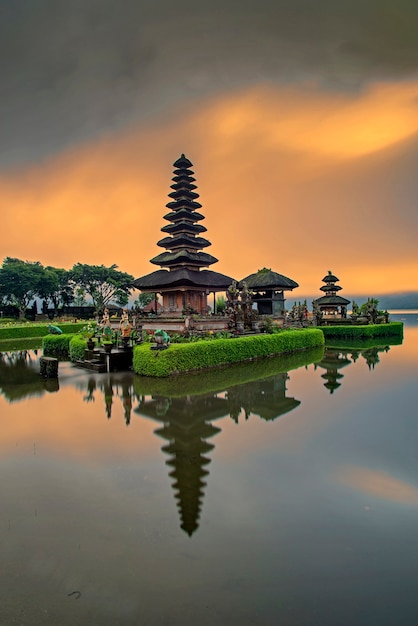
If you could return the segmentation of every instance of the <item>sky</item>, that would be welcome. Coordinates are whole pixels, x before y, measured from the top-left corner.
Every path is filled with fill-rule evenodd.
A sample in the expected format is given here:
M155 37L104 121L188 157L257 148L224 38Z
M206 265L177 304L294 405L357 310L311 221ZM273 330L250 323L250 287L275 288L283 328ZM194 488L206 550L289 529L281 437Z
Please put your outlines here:
M240 279L266 266L300 283L292 295L317 294L329 269L339 278L345 297L418 290L418 258L416 241L418 229L418 3L414 0L177 0L0 0L0 262L8 256L69 269L76 263L115 265L137 278L159 268L148 261L163 250L155 244L161 238L175 160L183 153L192 161L211 253L220 260L209 269Z

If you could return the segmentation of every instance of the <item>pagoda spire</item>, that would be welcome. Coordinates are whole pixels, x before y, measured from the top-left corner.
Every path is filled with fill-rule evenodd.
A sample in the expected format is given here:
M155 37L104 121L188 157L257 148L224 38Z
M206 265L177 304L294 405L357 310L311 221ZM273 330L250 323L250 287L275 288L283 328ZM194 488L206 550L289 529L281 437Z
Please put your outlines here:
M200 196L195 190L197 188L193 174L191 161L183 155L173 163L174 169L173 183L171 186L172 192L168 194L172 200L165 205L171 211L163 217L170 224L163 227L161 231L168 235L156 243L167 251L152 258L150 262L173 271L183 268L198 269L210 266L219 260L201 250L211 245L210 241L199 235L207 229L202 225L196 223L203 220L204 216L197 210L203 207L197 200Z

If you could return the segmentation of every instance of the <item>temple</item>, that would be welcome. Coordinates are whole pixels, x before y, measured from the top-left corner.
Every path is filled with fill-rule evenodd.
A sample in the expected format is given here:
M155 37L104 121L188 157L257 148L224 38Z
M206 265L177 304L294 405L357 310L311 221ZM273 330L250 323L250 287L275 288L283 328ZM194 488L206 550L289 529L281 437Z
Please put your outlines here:
M244 284L252 291L252 300L257 306L259 315L281 316L285 316L285 306L284 291L288 290L290 291L299 286L295 281L268 268L264 268L248 276L239 282L238 287L242 288Z
M203 250L212 244L200 235L207 230L201 223L205 217L197 211L203 207L197 200L199 196L191 168L193 164L183 154L174 163L173 191L168 196L173 199L166 205L170 212L163 217L169 223L160 229L166 236L156 243L166 250L149 261L162 268L134 281L134 286L142 292L161 294L162 300L161 316L169 317L181 317L185 312L201 314L209 313L208 296L217 292L223 292L230 286L233 279L228 276L206 269L219 260Z
M340 280L329 270L327 275L321 280L326 284L319 288L325 293L325 295L313 301L314 310L319 310L325 321L330 318L334 318L345 319L347 316L347 306L350 302L350 301L336 294L343 288L336 284Z

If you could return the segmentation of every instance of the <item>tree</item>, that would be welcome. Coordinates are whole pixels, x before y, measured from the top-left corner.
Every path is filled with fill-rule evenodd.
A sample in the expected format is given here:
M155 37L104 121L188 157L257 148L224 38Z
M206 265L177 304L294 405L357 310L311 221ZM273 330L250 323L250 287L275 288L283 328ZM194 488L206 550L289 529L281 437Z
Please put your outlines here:
M16 258L6 257L0 269L0 297L7 303L17 307L19 311L19 317L23 318L30 302L39 294L44 276L44 268L40 262L34 262L24 261Z
M45 269L45 273L50 281L50 289L47 296L52 303L55 310L62 306L67 306L74 300L74 296L70 281L70 272L62 268L58 268L47 266Z
M222 294L216 299L215 312L215 313L224 314L226 309L226 303L225 298Z
M139 308L141 309L150 303L155 299L156 299L156 294L152 293L140 293L137 298L134 302L133 304Z
M91 297L96 314L101 314L106 306L113 302L120 306L126 305L128 301L130 292L134 289L133 285L134 277L126 273L117 270L117 265L114 264L109 267L76 263L70 271L70 279L74 286L85 290L86 294Z
M78 307L85 305L85 295L86 293L84 288L80 287L76 287L74 291L75 296L74 299L74 305Z

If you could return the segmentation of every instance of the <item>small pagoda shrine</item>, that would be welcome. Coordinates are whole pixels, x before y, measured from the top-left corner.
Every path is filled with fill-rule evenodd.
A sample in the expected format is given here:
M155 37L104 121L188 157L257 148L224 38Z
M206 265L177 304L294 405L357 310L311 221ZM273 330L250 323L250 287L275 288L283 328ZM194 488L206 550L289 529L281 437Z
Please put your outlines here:
M193 163L182 154L174 163L174 173L172 191L169 196L172 200L166 205L169 211L163 218L169 223L160 229L166 236L156 243L166 250L149 261L162 268L134 281L134 286L142 292L154 293L162 295L162 304L161 317L179 318L186 313L204 314L209 312L208 297L212 292L215 303L215 293L225 291L231 284L233 279L228 276L206 269L219 260L203 250L212 244L200 235L207 230L201 223L205 217L197 210L203 207L197 200L199 196L191 168Z
M263 268L241 280L238 285L240 289L245 284L252 292L252 301L257 304L258 314L263 315L276 316L280 317L285 315L285 304L284 291L288 290L290 291L299 286L297 282L283 275L273 271L269 268Z
M324 318L324 320L332 318L337 319L346 319L347 315L347 305L351 302L336 293L342 289L342 287L336 284L340 280L329 270L327 275L322 280L325 284L319 289L325 293L325 295L313 301L314 313L319 311L319 315Z

